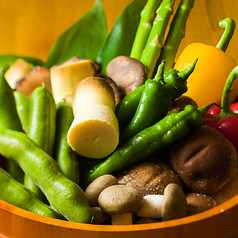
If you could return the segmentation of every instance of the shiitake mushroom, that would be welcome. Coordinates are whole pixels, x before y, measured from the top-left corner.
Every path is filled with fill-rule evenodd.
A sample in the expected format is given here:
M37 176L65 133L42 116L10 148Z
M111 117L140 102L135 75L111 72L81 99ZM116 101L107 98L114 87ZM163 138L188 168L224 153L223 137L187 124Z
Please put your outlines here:
M207 126L202 126L199 130L195 130L185 137L175 142L171 150L171 165L173 168L190 191L198 193L210 194L219 190L233 178L237 169L237 156L235 148L228 139L215 129Z

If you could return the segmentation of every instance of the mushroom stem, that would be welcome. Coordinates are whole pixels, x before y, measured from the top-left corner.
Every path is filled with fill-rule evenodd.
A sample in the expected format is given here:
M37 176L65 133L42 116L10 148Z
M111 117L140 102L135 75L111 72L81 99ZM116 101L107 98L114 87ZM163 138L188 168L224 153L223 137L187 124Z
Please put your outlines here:
M112 225L131 225L133 224L132 213L126 213L122 214L117 214L111 215L111 221Z
M147 218L151 218L158 219L162 217L161 212L162 208L162 204L164 196L164 195L155 194L151 194L143 197L144 201L144 203L142 207L137 211L136 212L135 214L140 217Z

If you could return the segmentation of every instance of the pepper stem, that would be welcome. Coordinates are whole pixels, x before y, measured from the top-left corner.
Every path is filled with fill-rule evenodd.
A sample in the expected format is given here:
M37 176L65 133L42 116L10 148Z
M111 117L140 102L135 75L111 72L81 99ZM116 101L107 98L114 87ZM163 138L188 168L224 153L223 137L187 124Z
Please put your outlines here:
M225 52L234 33L236 25L235 21L231 18L224 18L219 21L219 25L223 30L224 28L224 32L220 40L216 46L216 47L224 52Z
M237 114L232 111L230 105L230 99L231 87L233 83L238 76L238 66L236 66L231 72L228 77L225 84L222 95L221 102L221 111L219 115L216 118L218 121L222 119L223 118L231 116L237 116Z
M210 103L212 104L208 104L202 107L198 108L197 109L201 117L203 117L206 113L212 106L216 105L219 106L215 103Z
M160 64L158 68L157 72L153 80L156 81L160 81L164 82L164 73L165 61L163 60Z
M185 70L178 72L178 75L180 79L184 81L187 80L190 75L194 70L196 64L198 60L198 59L197 57L190 67Z

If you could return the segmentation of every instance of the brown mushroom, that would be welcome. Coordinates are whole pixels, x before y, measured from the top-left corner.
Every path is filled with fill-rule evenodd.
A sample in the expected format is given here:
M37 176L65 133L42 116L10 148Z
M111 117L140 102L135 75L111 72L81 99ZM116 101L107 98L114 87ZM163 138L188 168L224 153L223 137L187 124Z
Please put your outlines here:
M180 186L179 186L176 184L170 183L172 184L167 185L164 191L164 198L162 204L162 209L161 213L162 217L162 220L165 221L181 218L187 216L188 208L186 198L184 193Z
M126 225L133 224L133 218L132 214L141 208L144 202L144 200L140 192L133 188L125 185L112 185L102 191L98 198L98 202L100 207L101 207L102 211L110 215L111 215L111 219L112 225Z
M215 207L217 205L215 201L212 197L209 196L204 194L194 193L189 193L187 194L186 195L186 199L188 206L188 216L191 215L197 214L199 213Z
M215 129L207 126L203 126L198 130L193 131L183 138L175 142L172 148L171 157L171 165L189 189L190 191L198 193L210 194L219 190L233 178L237 170L237 154L235 148L228 139Z
M123 97L133 91L145 82L147 76L145 67L140 61L130 57L126 56L118 56L108 63L106 70L106 75L114 80L118 86L121 94L122 96Z
M107 221L110 217L108 214L104 213L100 207L92 207L92 209L94 213L94 217L93 224L101 224Z
M140 161L133 166L128 169L116 174L116 176L118 179L118 183L133 187L141 192L142 196L153 194L163 194L166 186L170 183L175 183L182 187L181 181L179 177L170 165L154 157L150 157L144 161Z
M85 194L88 202L91 207L99 206L98 205L98 198L101 192L106 188L113 185L117 184L117 179L115 176L108 174L106 174L99 177L89 184L85 191Z

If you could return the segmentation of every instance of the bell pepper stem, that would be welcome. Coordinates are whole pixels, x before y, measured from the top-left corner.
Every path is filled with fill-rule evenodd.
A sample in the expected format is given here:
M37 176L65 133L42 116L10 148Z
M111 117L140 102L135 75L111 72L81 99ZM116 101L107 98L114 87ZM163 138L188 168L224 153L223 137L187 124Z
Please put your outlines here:
M238 66L236 66L231 72L228 77L225 84L222 95L221 102L221 111L219 115L216 118L218 121L222 119L223 118L231 116L237 116L237 114L232 111L230 105L230 98L231 88L233 83L238 76Z
M159 63L163 60L165 60L166 64L165 65L165 71L166 71L173 67L173 66L177 52L181 42L185 35L186 25L189 15L194 6L194 1L196 0L182 0L180 3L178 8L170 25L170 28L160 55L158 62Z
M157 10L162 0L148 0L144 8L141 12L141 16L139 24L137 30L136 34L132 47L130 55L130 57L134 58L138 60L140 59L142 52L144 48L152 27L152 24L154 20L156 14L156 10Z
M163 0L161 4L157 10L157 14L154 21L144 49L141 56L140 60L145 66L147 70L147 78L152 78L153 76L157 61L164 43L164 37L165 33L170 17L171 16L173 12L173 8L175 0Z
M219 21L219 25L224 31L222 36L220 40L216 46L216 47L224 52L225 52L234 33L236 25L235 21L231 18L227 17L229 18L224 18Z

